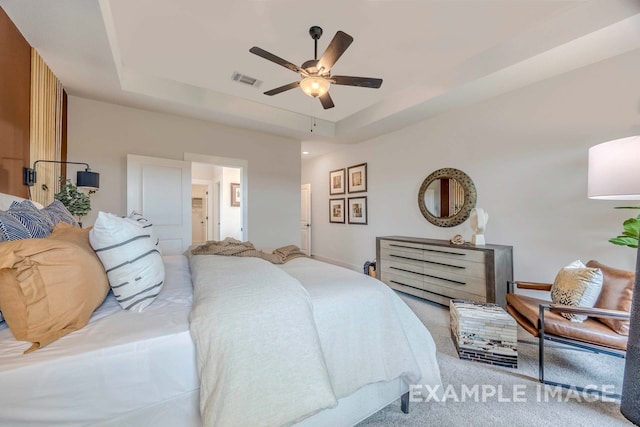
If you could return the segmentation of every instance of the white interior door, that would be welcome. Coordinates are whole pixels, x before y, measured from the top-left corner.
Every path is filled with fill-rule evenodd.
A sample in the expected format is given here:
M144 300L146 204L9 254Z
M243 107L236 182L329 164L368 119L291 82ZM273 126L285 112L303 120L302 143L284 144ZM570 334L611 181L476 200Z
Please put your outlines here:
M207 241L208 215L208 189L206 185L196 184L192 184L192 244L202 244Z
M173 255L180 254L187 250L191 242L191 162L132 155L127 155L127 212L136 210L152 222L160 240L160 247L164 255Z
M301 186L301 249L306 255L310 256L311 254L311 184L305 184Z

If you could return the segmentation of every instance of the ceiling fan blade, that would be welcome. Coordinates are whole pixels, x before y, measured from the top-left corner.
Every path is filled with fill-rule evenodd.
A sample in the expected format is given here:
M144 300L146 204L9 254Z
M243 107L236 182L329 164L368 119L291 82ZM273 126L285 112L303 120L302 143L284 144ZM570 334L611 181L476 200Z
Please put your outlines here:
M321 57L316 67L318 70L323 69L324 74L329 71L340 57L347 49L353 41L353 37L341 31L338 31Z
M254 54L275 63L291 70L297 73L305 73L307 72L301 69L301 68L290 62L277 56L258 47L254 46L249 51Z
M370 88L379 88L384 80L377 78L360 77L346 76L331 76L330 80L331 79L335 84L342 85L354 86Z
M324 109L329 109L334 107L334 104L328 92L323 95L319 97L321 103Z
M300 82L298 81L292 83L264 92L265 96L266 95L272 96L283 92L294 88L298 87Z

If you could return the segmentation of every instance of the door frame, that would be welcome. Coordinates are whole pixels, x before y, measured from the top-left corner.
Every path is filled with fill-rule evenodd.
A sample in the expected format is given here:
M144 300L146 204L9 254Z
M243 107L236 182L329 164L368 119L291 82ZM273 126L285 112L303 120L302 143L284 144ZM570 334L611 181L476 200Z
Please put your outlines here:
M241 225L242 241L248 241L249 231L248 222L248 197L249 193L248 162L246 159L240 159L223 157L194 153L185 152L183 157L185 161L200 163L206 163L218 166L236 168L240 169L240 173L241 177L240 181L241 189L240 195L241 199L241 212L242 216L241 221Z

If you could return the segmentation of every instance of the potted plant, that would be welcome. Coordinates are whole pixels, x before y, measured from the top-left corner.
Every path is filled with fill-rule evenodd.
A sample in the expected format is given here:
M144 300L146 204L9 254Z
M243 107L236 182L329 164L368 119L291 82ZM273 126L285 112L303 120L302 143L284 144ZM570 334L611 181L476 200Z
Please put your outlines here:
M638 245L640 233L640 214L635 218L629 218L623 222L623 230L622 234L616 237L608 240L613 244L627 246L633 248L638 248ZM622 209L640 209L640 207L619 207Z
M77 186L71 182L71 180L60 177L60 182L61 184L60 191L54 195L55 199L60 201L67 209L70 213L78 218L79 227L82 227L82 217L87 215L91 210L91 206L90 195L96 192L96 190L91 190L86 194L78 190Z

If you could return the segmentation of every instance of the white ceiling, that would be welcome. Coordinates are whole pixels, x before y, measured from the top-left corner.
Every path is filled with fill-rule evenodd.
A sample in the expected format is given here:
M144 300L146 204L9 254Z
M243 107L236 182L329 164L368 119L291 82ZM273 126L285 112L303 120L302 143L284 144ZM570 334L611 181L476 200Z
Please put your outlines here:
M0 0L0 4L60 79L69 94L221 122L296 138L314 156L340 144L356 142L399 128L444 111L494 96L640 47L640 0L323 0L237 0L231 1L191 0ZM298 65L313 57L313 41L307 31L315 24L325 29L317 50L320 56L337 30L342 30L356 39L332 70L333 74L383 78L380 90L332 85L330 92L336 108L324 111L318 101L295 89L270 97L261 92L298 80L298 74L248 52L255 45ZM234 70L263 81L259 89L231 81Z

